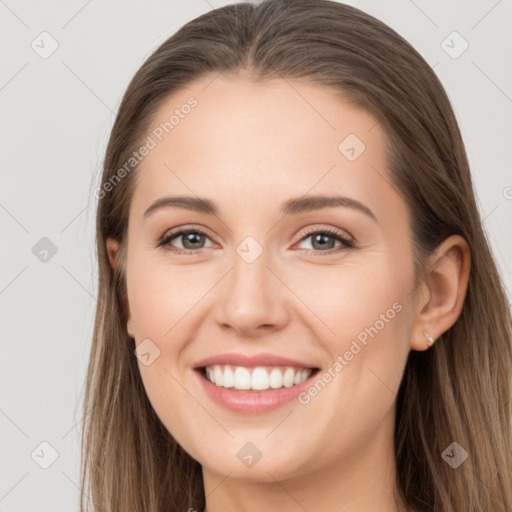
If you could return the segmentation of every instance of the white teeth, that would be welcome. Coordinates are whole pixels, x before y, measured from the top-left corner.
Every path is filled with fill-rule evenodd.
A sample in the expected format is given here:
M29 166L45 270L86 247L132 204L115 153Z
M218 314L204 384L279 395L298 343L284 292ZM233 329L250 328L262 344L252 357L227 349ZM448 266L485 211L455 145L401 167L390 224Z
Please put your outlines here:
M216 385L221 386L223 386L223 373L219 366L214 366L214 376Z
M298 369L291 367L275 367L271 369L263 367L259 367L253 368L251 373L251 368L241 367L233 367L229 365L214 365L206 368L206 378L216 386L241 390L266 390L270 388L275 389L283 387L289 388L300 383L305 381L312 373L312 369Z
M226 367L224 371L223 378L223 386L227 388L233 387L234 385L234 376L233 372L230 367Z
M282 372L277 368L275 368L271 371L270 376L270 383L269 383L271 388L278 388L282 387L283 383L283 381Z
M234 388L239 389L246 390L251 388L251 376L249 372L246 368L241 367L237 367L234 373ZM220 370L221 371L219 366L214 366Z
M295 372L292 368L287 368L284 374L283 378L283 382L284 386L288 388L292 386L294 382Z
M264 390L269 388L269 375L265 369L261 368L254 368L252 375L251 384L251 388L255 390Z

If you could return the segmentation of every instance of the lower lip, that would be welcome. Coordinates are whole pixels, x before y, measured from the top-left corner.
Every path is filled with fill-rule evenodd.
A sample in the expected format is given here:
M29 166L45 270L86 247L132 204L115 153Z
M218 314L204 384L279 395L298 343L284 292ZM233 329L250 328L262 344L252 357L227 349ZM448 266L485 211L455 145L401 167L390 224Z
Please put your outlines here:
M289 388L284 387L277 389L271 389L264 391L244 391L216 386L203 376L200 370L194 370L208 396L218 404L232 411L247 414L259 414L273 410L293 400L306 388L310 385L317 372L313 372L304 382Z

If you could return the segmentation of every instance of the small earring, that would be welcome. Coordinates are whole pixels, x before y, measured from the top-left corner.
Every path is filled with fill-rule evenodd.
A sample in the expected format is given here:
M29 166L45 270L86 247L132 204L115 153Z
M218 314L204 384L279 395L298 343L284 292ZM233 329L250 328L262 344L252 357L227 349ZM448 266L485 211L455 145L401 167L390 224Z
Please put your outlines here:
M425 331L424 333L427 340L427 346L430 347L433 345L434 341L432 337Z

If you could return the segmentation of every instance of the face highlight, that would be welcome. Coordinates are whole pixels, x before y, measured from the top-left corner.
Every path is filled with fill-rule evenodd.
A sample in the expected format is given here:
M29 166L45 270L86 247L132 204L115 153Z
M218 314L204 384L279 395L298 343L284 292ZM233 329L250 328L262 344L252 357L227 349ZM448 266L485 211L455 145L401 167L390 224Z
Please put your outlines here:
M201 463L206 474L230 474L230 478L264 482L301 478L317 473L337 478L346 473L369 474L384 460L391 461L395 401L410 346L409 336L414 313L412 292L414 277L409 215L405 203L392 186L385 160L385 134L375 118L341 100L333 91L318 85L280 79L256 84L247 78L216 77L194 83L166 100L160 109L152 130L169 119L170 115L193 95L198 104L143 158L130 209L126 269L129 312L128 331L137 344L152 343L160 352L150 365L138 363L147 394L162 423L190 455ZM220 370L211 365L201 373L195 368L200 361L227 353L246 356L269 354L298 361L317 371L300 396L271 409L239 412L223 406L206 392L202 380ZM271 382L273 365L266 364L267 380ZM247 456L259 459L253 466L246 464ZM274 364L283 373L288 365ZM239 370L239 383L248 376Z

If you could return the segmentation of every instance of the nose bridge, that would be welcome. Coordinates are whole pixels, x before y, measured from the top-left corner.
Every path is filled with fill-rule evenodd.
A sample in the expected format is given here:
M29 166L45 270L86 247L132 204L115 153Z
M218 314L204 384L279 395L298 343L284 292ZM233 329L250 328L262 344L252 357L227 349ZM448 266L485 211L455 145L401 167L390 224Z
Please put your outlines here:
M279 328L285 320L285 299L282 295L278 280L267 266L271 266L271 252L267 249L253 237L246 237L235 249L232 261L232 269L223 287L223 295L217 310L217 321L222 324L229 325L237 331L247 333L261 326Z
M263 292L268 285L269 277L270 272L268 268L270 264L269 251L264 249L262 245L257 242L254 240L245 240L236 247L232 262L233 268L231 275L231 281L232 292L241 292L252 295L264 297L266 295Z

